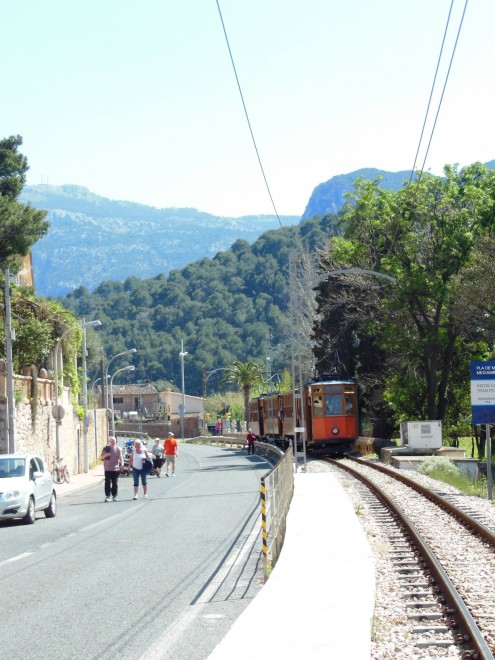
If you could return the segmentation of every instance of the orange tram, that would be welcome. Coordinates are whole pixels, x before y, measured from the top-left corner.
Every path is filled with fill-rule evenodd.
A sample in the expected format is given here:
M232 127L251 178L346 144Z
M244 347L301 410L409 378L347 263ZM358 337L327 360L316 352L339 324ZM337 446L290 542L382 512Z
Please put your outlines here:
M322 378L311 382L303 387L302 397L296 392L296 410L294 416L294 392L268 394L249 400L249 423L252 430L262 439L284 447L293 442L295 436L299 447L302 443L302 423L301 406L304 406L304 417L307 450L315 453L340 454L350 451L354 442L358 436L358 415L356 383L352 380L335 380Z

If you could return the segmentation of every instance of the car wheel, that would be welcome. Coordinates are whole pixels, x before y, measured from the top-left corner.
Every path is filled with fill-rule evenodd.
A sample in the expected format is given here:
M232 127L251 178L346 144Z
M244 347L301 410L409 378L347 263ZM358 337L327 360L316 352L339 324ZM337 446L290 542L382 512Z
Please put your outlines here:
M31 496L28 504L27 514L23 517L22 522L25 524L34 524L36 518L35 511L35 505L34 500Z
M53 491L51 495L49 506L45 509L44 513L47 518L51 518L55 517L57 510L57 504L55 491Z

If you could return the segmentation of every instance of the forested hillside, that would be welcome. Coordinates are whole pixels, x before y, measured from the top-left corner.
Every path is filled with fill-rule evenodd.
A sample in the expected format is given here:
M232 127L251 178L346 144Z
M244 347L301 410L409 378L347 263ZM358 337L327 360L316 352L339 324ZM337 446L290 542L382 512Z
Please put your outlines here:
M237 240L230 250L220 252L213 258L204 258L180 270L173 270L168 277L161 275L151 279L128 278L123 282L104 281L91 293L84 287L80 287L63 299L63 304L80 317L99 318L102 322L101 334L107 357L135 346L138 351L131 362L137 367L131 379L170 380L180 389L180 345L184 339L186 391L190 394L200 395L202 390L202 366L210 370L229 366L234 360L265 359L266 338L270 333L272 345L283 343L287 335L285 312L288 296L288 259L291 250L301 250L303 246L313 249L327 241L337 217L328 217L322 220L309 220L296 227L287 227L265 233L252 246L245 240ZM282 362L280 368L286 367L288 363ZM278 355L280 361L288 359Z
M47 234L32 247L36 290L40 295L49 296L64 295L82 284L92 291L103 279L122 280L133 275L143 278L169 273L173 268L181 268L204 256L213 257L218 251L227 249L239 238L253 242L265 231L279 226L277 218L269 215L234 218L222 218L190 208L171 208L159 209L131 202L111 200L92 193L86 188L74 185L54 186L45 184L36 186L26 186L22 192L21 200L39 209L47 209L50 226ZM299 223L299 216L282 216L282 224L286 226Z

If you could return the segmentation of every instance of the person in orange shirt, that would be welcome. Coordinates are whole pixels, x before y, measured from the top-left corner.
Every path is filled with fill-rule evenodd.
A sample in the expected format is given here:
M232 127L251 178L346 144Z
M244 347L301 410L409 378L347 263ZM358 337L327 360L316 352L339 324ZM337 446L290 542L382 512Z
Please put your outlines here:
M166 465L166 477L169 477L169 466L170 468L172 477L175 477L175 472L176 458L178 455L178 442L172 432L169 432L164 442L165 455Z

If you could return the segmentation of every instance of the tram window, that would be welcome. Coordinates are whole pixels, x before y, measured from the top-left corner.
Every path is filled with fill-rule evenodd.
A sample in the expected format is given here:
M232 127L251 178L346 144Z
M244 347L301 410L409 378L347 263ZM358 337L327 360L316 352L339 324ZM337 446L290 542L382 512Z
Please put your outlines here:
M341 396L327 395L325 398L325 411L327 416L332 415L343 415L342 406L342 400Z
M345 413L348 415L352 415L354 412L354 398L352 394L345 394Z
M323 411L323 400L322 396L313 396L313 413L315 417L323 416L324 412Z

